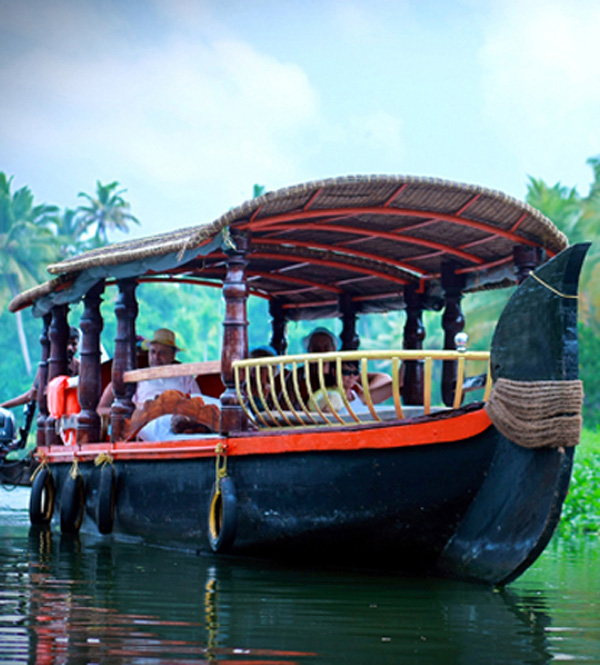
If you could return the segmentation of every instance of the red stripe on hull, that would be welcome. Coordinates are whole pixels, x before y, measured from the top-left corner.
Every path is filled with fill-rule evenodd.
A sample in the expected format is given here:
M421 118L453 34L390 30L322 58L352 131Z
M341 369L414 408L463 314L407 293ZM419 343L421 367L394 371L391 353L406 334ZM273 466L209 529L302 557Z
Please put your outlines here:
M462 441L477 435L492 425L484 409L455 416L412 423L338 429L327 429L295 431L280 430L269 434L259 433L241 437L192 439L158 442L122 442L73 446L52 446L38 449L38 458L51 463L71 463L74 458L84 461L94 460L99 453L107 453L117 460L182 459L214 456L218 444L224 445L227 456L258 455L321 451L334 451L372 449L386 449Z

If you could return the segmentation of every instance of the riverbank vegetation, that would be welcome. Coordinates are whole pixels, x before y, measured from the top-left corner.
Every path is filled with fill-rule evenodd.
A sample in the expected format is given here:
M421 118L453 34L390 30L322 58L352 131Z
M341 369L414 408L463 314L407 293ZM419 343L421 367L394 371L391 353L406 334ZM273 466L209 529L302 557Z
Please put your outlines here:
M584 428L580 444L575 452L573 473L568 495L564 505L558 532L561 537L573 538L588 534L592 534L600 537L600 426L593 429Z

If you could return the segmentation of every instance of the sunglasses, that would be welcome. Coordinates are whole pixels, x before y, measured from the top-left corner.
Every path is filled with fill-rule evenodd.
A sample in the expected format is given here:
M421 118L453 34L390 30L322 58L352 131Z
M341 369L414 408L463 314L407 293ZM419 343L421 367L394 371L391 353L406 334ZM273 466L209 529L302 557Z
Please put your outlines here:
M343 369L341 373L342 373L343 376L357 376L359 375L359 371L355 369L352 370L348 369Z

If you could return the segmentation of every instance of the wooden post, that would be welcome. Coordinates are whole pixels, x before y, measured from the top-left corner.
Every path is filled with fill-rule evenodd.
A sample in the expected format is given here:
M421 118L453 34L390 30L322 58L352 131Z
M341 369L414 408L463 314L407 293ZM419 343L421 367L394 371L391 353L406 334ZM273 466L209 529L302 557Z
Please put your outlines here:
M78 444L96 442L100 441L101 420L96 410L102 392L100 337L103 325L100 309L101 298L104 288L104 280L102 280L89 291L84 298L84 311L80 321L80 327L82 331L82 338L80 356L80 370L78 388L78 395L81 411L78 417L76 435Z
M58 376L69 374L68 373L67 344L69 336L69 328L67 318L68 309L66 305L60 305L52 307L52 318L49 330L50 344L50 355L48 363L48 370L47 383ZM56 419L49 414L45 421L45 442L47 446L61 444L62 441L56 431Z
M418 350L423 348L423 342L426 332L422 322L423 302L421 294L417 293L417 285L409 284L404 287L404 296L407 317L404 330L403 348L407 350ZM424 377L424 365L422 360L404 361L403 384L401 390L402 401L407 405L423 405Z
M247 263L246 255L250 238L232 229L231 235L236 249L227 250L228 260L227 274L223 286L223 295L225 302L224 332L221 361L221 371L222 379L225 389L220 398L221 402L221 433L225 434L229 432L246 429L247 419L238 399L235 387L234 374L232 365L233 361L247 357L248 350L247 335L247 313L246 309L248 293L248 289L245 271Z
M283 305L280 299L274 298L269 303L269 312L272 318L272 335L270 344L278 355L285 355L287 348L287 319Z
M531 271L533 271L541 263L542 253L542 249L539 247L535 247L524 245L516 245L513 249L513 256L516 276L518 284L521 284Z
M137 283L134 277L118 281L119 294L115 308L115 313L117 321L114 356L112 368L112 383L114 399L111 409L111 441L123 440L125 433L126 420L130 418L135 408L133 397L135 390L135 384L124 384L123 377L125 372L137 368L135 323L138 311L138 307L135 292Z
M442 325L444 332L444 350L456 350L456 345L454 339L456 334L465 328L465 320L460 305L465 281L464 276L456 274L456 265L452 262L443 262L441 272L441 282L445 297L445 307L442 319ZM457 361L443 361L442 374L442 384L441 389L443 402L447 406L453 406L457 371Z
M346 293L342 293L339 298L339 308L341 313L342 329L340 336L341 342L341 350L357 350L360 345L360 340L356 332L356 304L353 302L351 294Z
M39 340L42 347L38 373L37 374L37 401L38 407L37 430L37 446L44 446L46 442L46 437L45 426L48 413L46 390L48 379L48 361L50 354L50 347L49 330L52 318L52 314L48 313L43 316L43 329Z

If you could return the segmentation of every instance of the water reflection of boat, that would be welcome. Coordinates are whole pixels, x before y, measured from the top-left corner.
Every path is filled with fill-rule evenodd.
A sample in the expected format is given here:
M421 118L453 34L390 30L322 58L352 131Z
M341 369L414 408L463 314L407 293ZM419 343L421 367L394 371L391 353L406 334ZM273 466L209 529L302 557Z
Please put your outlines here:
M443 662L468 665L474 662L540 664L552 661L546 634L550 619L543 592L528 600L506 588L500 594L484 586L430 579L416 579L334 570L315 570L253 561L231 560L127 543L108 544L84 538L80 540L34 529L30 536L27 624L31 627L31 661L39 662L43 653L67 662L110 662L119 658L156 660L162 662L237 662L270 663L341 662L352 663Z
M17 297L11 304L13 311L31 305L43 319L42 366L45 381L65 373L68 305L84 298L78 413L50 413L42 397L38 425L40 470L32 488L32 521L44 523L54 516L64 532L86 530L143 537L202 550L253 556L284 557L423 572L494 583L508 583L531 565L547 543L557 523L569 483L573 452L581 424L581 385L577 378L577 282L587 245L568 247L565 237L538 211L494 191L436 180L395 177L359 177L321 181L273 192L230 211L214 223L100 249L50 267L55 279ZM226 305L221 363L194 363L136 370L136 286L145 280L221 287ZM160 442L135 441L133 395L136 381L185 374L195 375L205 395L220 396L220 420L215 424L201 408L194 415L204 433L166 436ZM498 321L490 354L457 348L455 338L465 325L459 302L469 292L510 285L520 283ZM343 361L360 361L365 386L370 363L386 363L392 382L391 405L381 408L366 394L367 410L356 413L342 393L343 409L333 403L325 379L326 367L335 366L340 393ZM100 297L107 284L118 287L113 385L116 398L111 415L111 441L104 440L96 410L102 386L100 359ZM285 355L287 320L341 317L341 351L315 355ZM360 314L407 310L403 350L359 351L355 320ZM247 303L249 294L269 299L276 357L247 360ZM490 358L483 399L463 407L465 365ZM422 311L443 307L444 351L423 350ZM269 377L273 403L263 410L245 387L245 376L258 376L263 368ZM320 388L326 401L303 400L299 365L315 368L316 388L305 382L310 398ZM441 362L441 406L433 408L431 366ZM182 403L159 403L153 413L176 414Z

